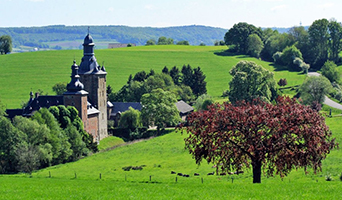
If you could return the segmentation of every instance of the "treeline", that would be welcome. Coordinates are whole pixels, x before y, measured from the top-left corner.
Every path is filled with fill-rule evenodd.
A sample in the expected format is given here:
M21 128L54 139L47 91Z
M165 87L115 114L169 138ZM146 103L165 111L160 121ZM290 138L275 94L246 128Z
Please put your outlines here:
M168 38L173 38L175 43L182 41L187 41L193 45L198 45L202 42L206 44L213 44L215 40L220 40L226 31L226 29L203 26L191 25L193 26L185 26L161 28L141 27L115 26L90 26L90 33L96 41L104 40L122 43L134 43L138 45L145 45L147 41L151 39L156 40L161 36L164 36ZM0 35L8 35L12 37L14 47L18 47L21 45L25 45L33 47L37 47L46 48L50 42L66 41L83 40L87 32L88 26L74 26L54 25L56 26L32 27L8 28L0 28Z
M181 70L175 66L169 70L166 66L163 68L162 73L155 73L154 70L150 70L148 73L144 71L138 72L134 76L130 75L126 84L118 91L113 93L110 86L107 87L107 91L108 97L111 102L140 102L143 94L149 93L153 90L159 88L165 91L169 91L173 93L179 100L181 99L187 102L189 102L193 100L199 96L207 92L206 85L205 76L200 67L193 68L189 65L184 65Z
M93 141L93 136L84 131L82 121L79 117L76 108L70 106L66 107L61 105L59 106L53 106L48 109L42 108L38 111L30 118L16 116L12 121L6 117L2 108L0 108L0 173L14 173L19 172L30 173L34 170L50 166L77 160L81 157L97 151L97 145Z
M307 29L303 26L293 27L286 33L279 33L278 31L267 28L263 30L254 26L254 25L242 22L234 25L225 35L224 39L226 44L230 46L231 51L243 54L246 54L269 61L275 61L280 64L288 66L293 70L307 70L310 66L314 69L320 69L328 59L337 63L341 62L341 57L339 57L339 53L342 49L342 30L341 23L334 20L321 19L313 22L311 26ZM297 58L297 61L293 61Z

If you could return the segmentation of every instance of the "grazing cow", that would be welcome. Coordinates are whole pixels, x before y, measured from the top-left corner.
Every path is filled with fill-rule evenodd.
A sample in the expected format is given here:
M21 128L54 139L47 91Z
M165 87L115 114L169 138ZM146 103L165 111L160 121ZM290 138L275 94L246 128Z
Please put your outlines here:
M183 176L183 174L181 173L176 174L179 176Z
M214 175L216 173L214 172L210 172L212 173L208 173L207 175Z
M194 176L199 176L201 174L197 173L194 173Z
M228 172L229 175L234 175L234 172Z
M175 171L171 171L171 174L176 174L176 172Z
M189 175L185 174L183 174L183 177L191 177Z
M220 176L225 176L226 174L227 173L224 172L220 173Z

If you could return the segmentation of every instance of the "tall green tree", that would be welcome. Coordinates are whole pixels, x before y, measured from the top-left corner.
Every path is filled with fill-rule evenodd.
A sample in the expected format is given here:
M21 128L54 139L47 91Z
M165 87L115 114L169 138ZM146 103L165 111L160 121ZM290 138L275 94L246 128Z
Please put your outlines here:
M129 130L133 131L137 128L142 126L141 118L141 114L139 110L135 110L134 108L130 107L128 108L130 109L122 113L120 119L119 123L119 127L124 128L131 129Z
M289 30L289 36L293 38L294 43L293 43L301 52L304 60L310 60L311 53L310 50L309 38L309 34L305 27L301 26L295 27L297 26L293 27ZM291 46L290 44L289 46Z
M309 60L309 62L312 66L312 67L319 70L328 59L328 44L329 34L328 29L329 21L326 19L321 19L313 22L314 23L310 26L308 31L309 35L309 41L311 48L312 60Z
M253 33L254 34L249 35L247 39L247 44L248 48L247 49L247 53L252 56L258 58L260 57L260 54L264 46L264 45L261 39L257 34Z
M236 24L230 29L229 29L224 38L226 45L235 45L236 51L240 53L246 54L248 49L248 39L249 35L253 34L257 34L260 38L262 36L262 32L261 29L255 27L254 25L243 22L239 22L241 23Z
M175 85L180 85L181 77L181 75L179 69L175 66L170 70L169 74L171 77Z
M197 97L203 94L207 94L206 83L205 79L206 77L204 74L201 70L200 67L196 67L198 68L195 68L193 72L194 72L192 76L193 83L191 88L195 96L197 96Z
M193 78L192 80L193 75L193 71L192 67L188 64L189 65L183 65L181 72L182 74L182 84L189 86L192 88L193 82Z
M159 133L164 127L168 125L173 127L181 121L178 110L175 104L177 100L174 94L170 92L163 90L159 88L154 90L150 93L144 94L141 99L141 102L143 106L141 111L141 115L144 125L151 126L156 126Z
M0 173L3 173L16 172L16 167L18 163L18 161L16 155L16 151L19 145L23 143L27 140L27 135L20 131L15 127L14 127L9 119L5 117L0 115Z
M2 35L4 36L0 36L0 53L3 54L7 54L11 52L12 50L12 40L10 36L8 35Z
M270 101L274 100L277 96L276 82L275 82L272 71L270 72L254 62L250 61L241 61L231 69L230 73L233 77L229 85L229 98L230 102L234 103L238 101L243 101L241 100L250 101L259 98L266 101Z
M341 52L342 48L342 27L340 23L339 23L335 20L331 20L328 25L329 37L328 43L329 45L330 59L336 62L338 61L339 57L339 53Z
M51 141L51 136L50 129L44 124L39 124L37 121L26 118L20 116L16 116L13 121L13 125L19 130L23 132L23 133L27 135L27 139L25 142L30 148L30 145L35 146L36 149L38 153L39 164L38 167L46 167L51 165L53 156L52 147L52 145L48 142ZM33 152L27 152L30 153L34 153L34 148L33 149L27 148L22 149L25 150L32 150Z

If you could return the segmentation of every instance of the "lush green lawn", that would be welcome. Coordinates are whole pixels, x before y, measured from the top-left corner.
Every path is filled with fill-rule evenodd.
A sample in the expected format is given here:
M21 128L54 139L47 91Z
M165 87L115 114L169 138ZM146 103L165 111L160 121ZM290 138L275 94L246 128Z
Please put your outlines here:
M109 137L102 139L99 145L98 146L99 151L108 149L109 148L119 145L123 144L125 143L123 139L118 137L113 136L109 136Z
M229 74L230 69L241 60L253 60L260 64L266 68L275 72L275 79L286 78L289 86L297 85L303 82L304 76L296 72L289 72L272 66L271 63L244 56L226 56L219 54L227 48L220 46L185 46L177 45L169 46L144 46L125 48L98 50L95 51L97 60L100 65L104 64L108 73L107 78L107 84L111 85L115 91L119 90L127 81L129 75L143 70L148 71L152 69L159 73L165 65L170 69L174 66L181 68L184 64L189 64L193 67L200 66L206 76L208 93L219 100L222 92L228 88L228 83L232 77ZM79 64L83 54L82 50L62 50L60 51L52 51L32 52L0 56L0 69L2 73L2 77L0 80L0 100L9 108L19 108L21 103L27 101L31 90L34 92L40 89L52 95L52 86L59 82L70 82L71 66L75 58L78 64Z
M262 184L252 184L252 174L250 169L246 169L244 174L229 176L208 176L207 173L215 171L211 164L203 163L198 167L185 149L183 139L186 135L174 132L153 139L119 147L113 150L92 155L76 162L55 166L38 171L29 176L24 174L0 176L0 199L226 199L230 198L237 199L342 199L340 175L342 171L342 150L336 149L331 152L323 163L323 171L317 174L310 173L306 176L302 169L294 170L285 179L262 177ZM227 56L217 55L225 49L223 47L169 46L151 46L105 50L96 50L96 57L101 65L103 60L108 71L107 82L117 91L127 80L128 76L142 70L148 71L153 68L158 73L165 65L170 68L176 65L180 67L184 64L189 64L193 67L200 66L206 75L208 93L217 99L228 86L229 78L229 70L240 60L253 60L270 70L274 71L276 80L286 78L289 86L301 84L305 76L296 72L289 72L273 66L269 63L243 56ZM35 52L0 56L0 68L3 78L0 79L0 99L10 108L18 108L21 101L27 101L31 90L41 89L52 94L51 86L58 82L69 82L70 68L75 57L78 62L82 56L82 51L78 50L58 51ZM326 120L338 142L342 144L341 117L326 118ZM115 138L109 138L101 142L100 148L105 149L110 146L123 142ZM125 171L121 168L129 166L142 166L142 170ZM175 176L171 171L189 174L189 178ZM333 181L325 181L326 174L331 174ZM333 109L333 115L341 113ZM328 112L329 108L325 108L324 113ZM200 176L192 176L198 172Z
M31 177L27 175L8 175L0 176L0 191L2 199L126 199L226 199L230 198L237 199L340 199L342 195L341 187L342 183L339 179L342 169L342 153L340 149L336 149L331 152L323 163L323 171L317 174L310 173L305 176L303 169L293 170L290 175L282 179L278 177L268 178L263 175L261 184L252 184L252 174L250 169L246 169L244 174L229 176L208 176L207 173L214 171L211 164L203 163L198 167L185 149L183 138L187 136L175 132L166 135L129 145L119 147L113 150L96 154L73 163L69 163L48 168L33 173ZM327 122L338 142L342 143L341 123L342 117L327 118ZM121 168L129 166L143 166L142 170L125 171ZM173 171L189 174L190 178L180 177L170 173ZM325 181L325 175L331 174L333 181ZM193 176L193 173L199 173L201 176Z

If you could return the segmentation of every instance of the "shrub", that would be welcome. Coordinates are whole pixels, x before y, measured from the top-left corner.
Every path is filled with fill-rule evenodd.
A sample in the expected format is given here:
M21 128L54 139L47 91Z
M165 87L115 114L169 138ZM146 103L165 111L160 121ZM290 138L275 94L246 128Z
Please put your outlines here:
M277 64L281 64L281 60L280 59L282 55L282 52L278 52L274 53L272 57L275 63Z

